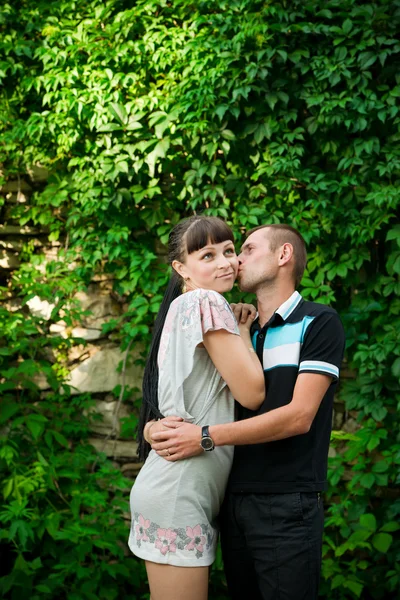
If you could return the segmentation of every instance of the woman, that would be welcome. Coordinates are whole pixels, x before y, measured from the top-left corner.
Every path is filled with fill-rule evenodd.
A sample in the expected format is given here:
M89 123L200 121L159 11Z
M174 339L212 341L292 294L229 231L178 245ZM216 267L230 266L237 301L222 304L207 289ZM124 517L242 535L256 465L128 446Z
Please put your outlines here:
M174 271L155 323L152 343L143 381L143 403L139 428L140 451L143 457L146 447L145 437L152 425L152 420L161 416L178 415L188 421L203 425L234 421L234 398L244 406L256 410L264 400L264 381L262 369L251 343L249 332L252 318L239 325L222 294L232 289L237 273L238 265L232 230L219 218L195 216L180 223L171 232L169 240L169 261ZM132 488L131 497L132 524L129 545L133 553L145 560L152 600L206 600L208 588L208 568L214 560L217 537L216 519L222 502L233 456L233 447L210 448L210 450L186 461L168 462L151 451Z

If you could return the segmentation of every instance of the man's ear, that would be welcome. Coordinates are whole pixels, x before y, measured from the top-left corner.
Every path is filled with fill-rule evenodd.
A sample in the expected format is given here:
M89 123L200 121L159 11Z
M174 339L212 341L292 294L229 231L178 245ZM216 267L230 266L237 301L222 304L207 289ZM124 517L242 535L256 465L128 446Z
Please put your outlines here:
M186 276L186 268L184 264L179 261L175 260L171 263L172 268L173 268L184 280Z
M284 243L281 247L280 249L279 256L279 263L281 266L286 264L290 261L293 256L293 248L292 244L288 243Z

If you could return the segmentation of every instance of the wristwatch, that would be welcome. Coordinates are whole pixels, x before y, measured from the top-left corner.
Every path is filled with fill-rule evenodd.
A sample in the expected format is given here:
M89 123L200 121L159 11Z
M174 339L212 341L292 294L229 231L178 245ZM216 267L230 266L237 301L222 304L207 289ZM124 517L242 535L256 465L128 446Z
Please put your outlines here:
M209 431L209 425L206 425L202 427L202 436L200 444L204 451L208 452L213 451L215 447L214 442L210 436Z

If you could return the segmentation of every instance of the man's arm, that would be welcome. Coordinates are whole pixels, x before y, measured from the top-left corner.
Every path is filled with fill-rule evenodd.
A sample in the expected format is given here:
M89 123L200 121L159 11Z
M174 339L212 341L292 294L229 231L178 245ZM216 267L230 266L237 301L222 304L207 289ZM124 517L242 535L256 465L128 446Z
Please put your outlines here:
M303 373L298 376L293 395L292 401L287 405L273 410L267 413L241 421L211 426L209 432L216 446L229 445L239 445L263 443L303 434L308 432L322 400L332 380L328 375L309 373ZM165 430L152 434L152 448L169 461L173 461L191 457L204 452L200 446L201 432L202 427L182 422L169 423L167 418L164 422ZM165 456L168 449L169 455Z

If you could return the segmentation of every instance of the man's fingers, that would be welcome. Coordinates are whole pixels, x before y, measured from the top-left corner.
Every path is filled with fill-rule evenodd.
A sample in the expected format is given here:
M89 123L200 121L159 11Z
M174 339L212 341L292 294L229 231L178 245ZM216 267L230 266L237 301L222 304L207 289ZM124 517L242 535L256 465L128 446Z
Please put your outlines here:
M176 429L180 427L184 424L184 422L183 420L179 421L174 421L166 420L163 422L163 426L170 429Z
M157 454L169 462L174 462L182 459L185 457L181 454L183 453L177 453L165 456L163 452L157 452Z

